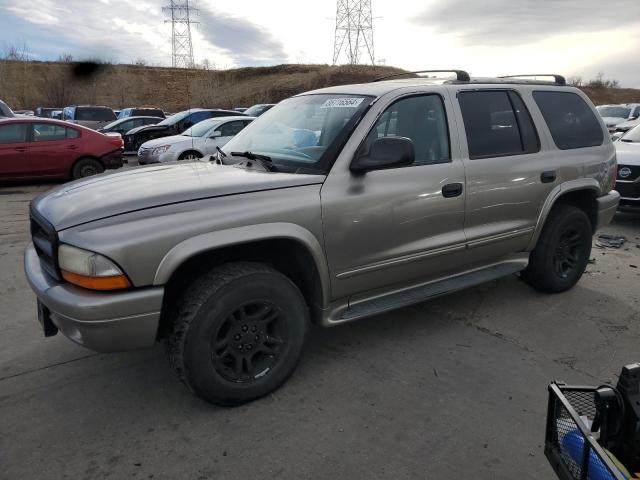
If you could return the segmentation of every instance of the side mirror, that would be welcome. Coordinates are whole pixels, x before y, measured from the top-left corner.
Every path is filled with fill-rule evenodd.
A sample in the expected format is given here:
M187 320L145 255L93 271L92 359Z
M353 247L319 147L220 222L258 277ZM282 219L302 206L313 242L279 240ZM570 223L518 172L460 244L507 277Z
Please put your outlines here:
M209 137L210 138L217 138L222 136L222 132L218 130L217 130L213 132L212 133Z
M405 137L383 137L375 140L370 147L370 151L366 154L358 154L351 164L350 170L355 173L364 173L368 171L386 169L409 165L413 163L415 159L415 151L413 141Z

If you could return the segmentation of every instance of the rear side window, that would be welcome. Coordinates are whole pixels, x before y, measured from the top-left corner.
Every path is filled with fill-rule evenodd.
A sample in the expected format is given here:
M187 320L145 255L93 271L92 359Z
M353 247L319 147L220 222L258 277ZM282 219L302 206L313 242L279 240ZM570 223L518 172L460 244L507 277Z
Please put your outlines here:
M28 124L22 123L12 124L4 125L0 126L0 144L22 143L26 141L28 126Z
M58 125L52 124L33 124L33 140L36 142L51 141L62 140L66 139L66 128Z
M599 122L591 109L579 95L569 92L535 91L533 96L548 126L556 146L560 149L573 149L587 147L598 146L602 144L604 139L603 131Z
M509 91L467 91L459 93L458 97L463 117L469 152L469 158L473 159L533 153L539 151L539 139L529 113L524 103L517 93Z
M77 108L76 112L76 116L75 120L80 121L112 121L116 119L114 112L110 108L88 107L83 107L81 108Z

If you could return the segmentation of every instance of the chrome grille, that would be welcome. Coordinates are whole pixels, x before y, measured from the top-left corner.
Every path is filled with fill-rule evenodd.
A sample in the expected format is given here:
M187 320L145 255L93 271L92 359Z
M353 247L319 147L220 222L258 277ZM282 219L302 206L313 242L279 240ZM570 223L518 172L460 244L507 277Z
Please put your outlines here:
M48 274L56 280L60 280L57 262L57 243L58 245L57 235L53 226L40 215L32 209L30 213L30 227L33 244L40 260L41 265Z

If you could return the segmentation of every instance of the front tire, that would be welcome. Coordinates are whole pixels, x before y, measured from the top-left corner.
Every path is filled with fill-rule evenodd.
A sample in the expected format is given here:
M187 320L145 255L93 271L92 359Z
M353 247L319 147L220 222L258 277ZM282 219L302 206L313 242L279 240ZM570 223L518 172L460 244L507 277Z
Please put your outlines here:
M591 222L584 211L571 205L559 205L554 207L549 216L536 246L530 256L529 264L522 274L522 278L536 289L547 292L556 293L565 291L573 287L580 279L587 265L591 251L593 232Z
M193 161L198 160L202 158L202 155L197 152L193 151L186 151L188 152L184 152L178 157L178 161L182 161L184 160L189 161Z
M168 358L179 378L196 394L211 403L223 406L233 406L252 401L277 389L293 372L300 358L307 334L309 322L309 312L301 292L286 276L263 264L243 262L223 265L197 279L181 300L173 329L166 342Z

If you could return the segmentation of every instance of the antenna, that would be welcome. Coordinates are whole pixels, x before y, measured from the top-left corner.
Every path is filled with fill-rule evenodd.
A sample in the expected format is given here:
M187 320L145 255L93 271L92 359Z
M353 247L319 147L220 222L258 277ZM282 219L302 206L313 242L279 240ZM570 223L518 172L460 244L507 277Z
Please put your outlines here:
M175 68L193 68L194 64L193 47L191 33L191 25L199 23L190 19L191 17L198 14L199 10L189 4L189 0L169 0L169 4L161 9L166 13L168 17L164 23L172 23L172 66Z
M334 44L333 65L336 65L341 58L346 58L346 62L350 64L359 64L362 60L375 66L373 38L373 24L371 0L337 0L337 11Z

